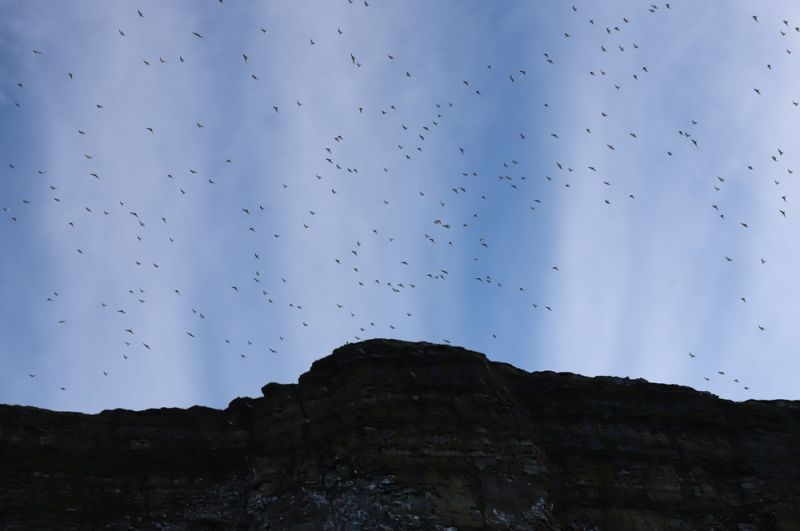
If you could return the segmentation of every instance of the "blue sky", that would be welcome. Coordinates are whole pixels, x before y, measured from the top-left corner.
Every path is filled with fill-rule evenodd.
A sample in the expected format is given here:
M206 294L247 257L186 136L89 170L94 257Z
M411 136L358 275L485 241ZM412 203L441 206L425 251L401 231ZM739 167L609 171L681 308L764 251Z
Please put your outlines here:
M376 336L453 343L523 368L636 377L691 386L731 399L800 398L797 389L800 300L796 175L800 81L800 9L791 3L719 2L622 2L338 1L266 2L220 1L52 2L23 0L0 6L0 336L0 402L79 411L202 404L223 408L234 396L253 395L268 381L290 382L335 346Z

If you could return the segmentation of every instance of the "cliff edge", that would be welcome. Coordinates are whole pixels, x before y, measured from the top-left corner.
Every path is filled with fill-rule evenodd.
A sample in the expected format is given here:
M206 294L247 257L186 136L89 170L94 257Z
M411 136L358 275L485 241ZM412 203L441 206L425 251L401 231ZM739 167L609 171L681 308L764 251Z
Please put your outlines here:
M417 529L655 530L668 529L800 530L800 403L785 401L731 402L685 387L610 377L588 378L566 373L529 373L458 347L378 339L343 346L313 364L295 385L267 384L260 398L236 398L224 411L201 407L139 411L113 410L94 415L55 412L28 407L0 406L0 529L279 529L284 530Z

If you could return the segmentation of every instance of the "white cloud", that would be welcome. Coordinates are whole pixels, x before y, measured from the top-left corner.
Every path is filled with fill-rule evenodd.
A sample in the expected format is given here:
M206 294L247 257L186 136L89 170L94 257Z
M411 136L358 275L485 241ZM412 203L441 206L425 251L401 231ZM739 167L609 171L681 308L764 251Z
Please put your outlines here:
M28 5L4 12L14 37L0 64L3 74L25 81L23 105L11 118L38 142L13 154L20 171L1 186L21 221L3 226L14 247L41 268L11 290L25 333L13 345L39 354L34 360L3 360L14 371L12 396L47 407L87 409L225 403L236 394L254 394L268 380L291 381L316 358L347 340L385 335L463 344L527 368L631 375L703 386L702 375L725 370L765 382L755 396L790 391L795 256L792 248L794 179L784 171L797 160L788 140L794 136L790 40L777 34L783 14L764 11L757 26L744 11L677 2L650 14L646 6L623 3L537 6L451 3L291 4L141 4L142 18L133 7L87 4L60 7L46 17ZM736 398L750 396L726 379L713 377L712 391ZM39 373L33 382L15 383L29 369ZM2 87L7 114L13 87ZM775 164L769 159L780 145L785 152ZM23 291L33 279L40 279L33 293ZM24 247L30 237L46 249ZM698 146L676 131L690 131ZM59 290L52 304L41 300Z

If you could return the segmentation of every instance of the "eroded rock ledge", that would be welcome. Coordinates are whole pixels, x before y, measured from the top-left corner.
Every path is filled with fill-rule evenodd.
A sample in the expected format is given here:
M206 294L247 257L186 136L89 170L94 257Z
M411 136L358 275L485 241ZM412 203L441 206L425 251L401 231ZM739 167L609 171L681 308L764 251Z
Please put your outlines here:
M457 347L390 340L372 340L344 346L314 363L295 385L266 384L261 398L237 398L223 411L195 406L187 410L105 411L96 415L52 412L28 407L0 406L0 528L5 529L449 529L735 529L739 530L800 529L800 403L784 401L734 403L684 387L607 377L588 378L566 373L529 373Z

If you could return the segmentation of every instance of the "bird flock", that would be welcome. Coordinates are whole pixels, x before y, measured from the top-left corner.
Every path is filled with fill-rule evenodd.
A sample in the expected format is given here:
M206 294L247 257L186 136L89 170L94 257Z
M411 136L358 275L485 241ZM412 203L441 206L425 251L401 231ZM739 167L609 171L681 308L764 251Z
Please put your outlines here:
M768 395L776 371L764 358L777 342L793 337L791 299L798 286L779 286L784 269L794 268L794 126L800 95L784 97L795 63L794 48L800 46L800 16L729 12L717 26L740 44L707 41L690 26L697 6L687 3L520 2L463 9L459 3L392 5L384 0L346 0L279 6L209 0L172 6L147 1L101 7L89 16L58 7L79 22L68 28L27 1L4 9L13 21L1 58L4 76L0 99L6 166L0 179L0 237L4 243L3 278L3 401L76 409L202 402L220 406L235 393L246 394L270 379L292 380L315 358L341 343L385 336L465 345L526 368L626 374L690 385L739 399ZM708 57L746 49L743 65L723 68ZM728 361L722 350L745 344L749 353Z

